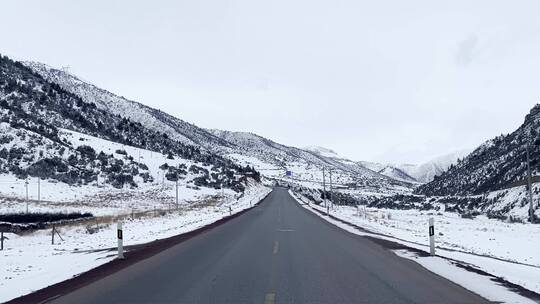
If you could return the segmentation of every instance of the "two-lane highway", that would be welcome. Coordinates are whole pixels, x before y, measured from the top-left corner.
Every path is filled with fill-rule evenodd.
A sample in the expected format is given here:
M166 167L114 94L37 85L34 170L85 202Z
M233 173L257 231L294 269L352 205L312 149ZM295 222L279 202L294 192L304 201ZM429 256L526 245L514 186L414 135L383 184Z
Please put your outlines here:
M394 253L367 239L341 230L299 206L286 189L276 188L258 207L230 221L105 278L52 301L54 303L158 303L315 303L488 303L484 299L451 282L428 271L412 261L398 257Z

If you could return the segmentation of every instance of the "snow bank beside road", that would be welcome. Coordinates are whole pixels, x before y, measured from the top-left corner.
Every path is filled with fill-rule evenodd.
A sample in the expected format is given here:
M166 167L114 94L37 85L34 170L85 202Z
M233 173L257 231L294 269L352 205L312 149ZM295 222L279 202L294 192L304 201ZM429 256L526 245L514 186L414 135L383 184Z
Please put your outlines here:
M51 230L44 230L22 236L7 234L4 251L0 251L0 256L2 263L0 270L0 302L4 302L65 280L113 260L116 255L116 223L108 225L103 225L98 232L90 234L85 226L70 226L59 230L64 240L55 239L55 245L51 245ZM233 214L249 208L267 195L272 190L259 184L246 189L245 195L238 200L225 200L216 205L195 205L191 207L185 207L161 216L146 217L135 219L125 218L123 227L124 246L140 244L188 232L210 224L228 216L231 209ZM106 250L113 246L114 250Z
M314 210L326 212L326 208L311 204L305 208L313 211L326 220L350 232L361 235L367 235L400 243L409 247L429 252L428 241L428 218L434 216L436 224L437 255L446 258L458 261L465 265L478 269L540 294L540 258L536 254L540 248L539 242L533 242L533 238L537 236L540 229L537 225L523 224L511 224L480 217L473 219L464 219L452 213L430 214L416 210L388 210L367 208L365 214L362 207L359 213L356 208L344 206L336 206L330 210L330 214L341 221L322 215ZM300 202L309 202L305 197L291 193ZM457 283L466 287L467 281L457 281ZM366 230L362 231L346 223L350 223ZM493 289L501 288L493 282ZM428 267L429 263L421 264L436 272ZM478 293L481 291L473 290ZM523 298L524 302L528 299Z
M526 298L505 288L502 288L485 276L457 267L446 259L438 257L420 257L405 250L398 250L396 252L399 256L413 260L421 265L425 268L439 275L459 284L465 288L474 292L489 300L497 303L528 304L528 303L533 304L537 302Z

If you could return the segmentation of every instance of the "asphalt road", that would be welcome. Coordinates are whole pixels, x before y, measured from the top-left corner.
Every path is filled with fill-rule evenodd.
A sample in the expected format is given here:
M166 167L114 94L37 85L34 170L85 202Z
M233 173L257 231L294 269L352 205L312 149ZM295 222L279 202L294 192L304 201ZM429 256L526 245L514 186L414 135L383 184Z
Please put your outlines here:
M225 303L260 303L264 304L287 303L488 303L484 299L449 281L426 270L414 262L400 257L366 238L348 233L326 222L298 205L285 189L276 188L261 205L241 216L98 281L52 301L52 303Z

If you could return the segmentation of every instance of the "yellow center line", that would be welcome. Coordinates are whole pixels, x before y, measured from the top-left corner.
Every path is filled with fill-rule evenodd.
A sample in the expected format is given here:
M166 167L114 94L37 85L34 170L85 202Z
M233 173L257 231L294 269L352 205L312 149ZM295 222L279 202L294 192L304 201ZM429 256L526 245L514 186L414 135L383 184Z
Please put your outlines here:
M267 293L265 297L265 299L264 304L274 304L275 302L275 293Z
M273 257L272 260L271 276L270 285L270 291L274 291L275 290L276 266L277 261L277 257ZM275 302L276 293L274 292L268 292L265 296L264 304L274 304ZM274 243L273 249L272 251L274 256L278 255L279 249L279 241L275 240ZM278 227L282 226L281 225L281 206L278 207L278 212L277 217Z

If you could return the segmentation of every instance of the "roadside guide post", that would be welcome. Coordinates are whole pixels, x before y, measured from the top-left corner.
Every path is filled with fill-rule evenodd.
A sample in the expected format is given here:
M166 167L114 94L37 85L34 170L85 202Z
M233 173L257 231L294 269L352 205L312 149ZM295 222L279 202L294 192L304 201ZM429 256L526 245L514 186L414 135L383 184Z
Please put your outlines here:
M435 254L435 235L434 222L434 218L429 218L429 233L430 251L430 255L434 256Z
M329 169L329 195L328 193L329 199L329 204L332 208L333 211L335 208L333 200L333 196L332 179L332 169Z
M367 218L367 212L365 204L363 207L364 217L366 220Z
M3 250L4 248L4 240L7 240L7 237L4 237L4 232L10 232L9 226L0 224L0 250Z
M122 223L120 220L117 225L117 230L118 248L118 259L124 259L123 248L123 236Z
M62 240L60 241L64 241L64 240L60 234L59 229L58 231L53 223L51 235L51 244L54 245L55 243L55 234Z

